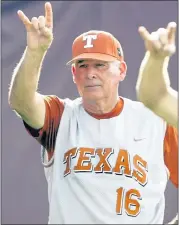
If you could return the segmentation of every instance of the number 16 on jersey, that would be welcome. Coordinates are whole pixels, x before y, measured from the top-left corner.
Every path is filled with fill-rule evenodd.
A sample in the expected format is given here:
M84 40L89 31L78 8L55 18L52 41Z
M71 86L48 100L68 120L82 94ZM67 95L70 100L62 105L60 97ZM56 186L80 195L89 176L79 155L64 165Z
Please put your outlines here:
M127 191L124 188L120 187L120 188L116 190L117 194L116 209L116 213L119 215L121 215L123 212L124 209L126 213L128 216L136 217L140 212L141 207L140 206L139 200L143 200L142 199L141 195L139 191L135 189L131 189ZM138 199L133 199L133 197L135 197Z

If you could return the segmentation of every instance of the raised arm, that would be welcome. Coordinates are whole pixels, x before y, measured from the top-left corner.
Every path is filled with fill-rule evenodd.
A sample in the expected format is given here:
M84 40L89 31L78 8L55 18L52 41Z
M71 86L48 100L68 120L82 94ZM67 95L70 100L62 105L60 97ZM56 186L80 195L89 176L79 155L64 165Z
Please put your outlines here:
M168 24L167 29L161 28L156 31L150 34L149 33L146 28L142 27L139 28L139 32L144 41L146 49L146 53L140 67L139 74L137 82L136 87L137 96L138 100L142 102L155 113L164 119L165 121L174 126L177 127L178 115L178 92L172 89L170 85L170 81L168 71L168 65L170 57L175 53L176 49L175 43L176 27L176 23L172 22Z
M45 105L44 101L43 96L37 92L39 79L44 58L52 42L53 38L53 32L52 34L53 26L53 16L52 7L50 3L45 3L45 16L33 17L30 22L28 17L20 10L17 12L20 19L23 23L25 27L27 34L27 45L25 49L24 53L18 64L14 70L11 81L9 92L9 96L8 100L11 108L17 112L27 124L36 129L42 128L44 124L45 114Z

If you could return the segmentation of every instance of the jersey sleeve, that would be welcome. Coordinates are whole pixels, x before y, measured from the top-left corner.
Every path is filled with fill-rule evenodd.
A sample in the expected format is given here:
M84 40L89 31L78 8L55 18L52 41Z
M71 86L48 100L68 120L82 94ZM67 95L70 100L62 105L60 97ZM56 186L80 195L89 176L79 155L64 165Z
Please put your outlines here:
M64 102L56 96L52 95L46 95L48 96L44 96L45 108L46 109L45 116L45 120L44 125L43 127L39 129L35 129L30 126L24 121L23 122L29 134L37 140L46 150L49 162L52 157L54 152L55 145L58 129L60 122L64 109Z
M176 128L170 125L167 125L166 134L165 132L164 147L164 158L165 164L167 167L170 173L170 179L173 184L177 187L178 187L178 133Z

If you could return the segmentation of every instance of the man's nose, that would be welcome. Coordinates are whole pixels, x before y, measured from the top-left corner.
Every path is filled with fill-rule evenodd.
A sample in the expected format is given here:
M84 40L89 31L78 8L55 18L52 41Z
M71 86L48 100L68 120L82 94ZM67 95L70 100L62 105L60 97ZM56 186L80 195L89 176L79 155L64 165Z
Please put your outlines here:
M92 79L96 78L96 72L94 68L90 67L89 67L87 71L87 77L88 79Z

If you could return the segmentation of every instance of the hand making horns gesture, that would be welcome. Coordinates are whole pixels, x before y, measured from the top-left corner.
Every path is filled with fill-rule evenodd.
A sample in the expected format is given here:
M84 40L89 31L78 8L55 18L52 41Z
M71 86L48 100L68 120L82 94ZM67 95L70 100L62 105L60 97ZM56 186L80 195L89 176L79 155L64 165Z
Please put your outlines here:
M46 51L50 46L52 42L53 38L53 31L52 33L53 27L53 16L52 7L50 3L48 2L46 3L45 4L45 16L33 17L30 21L28 17L20 10L18 10L17 14L25 26L27 33L27 45L29 49L34 50Z
M176 28L177 26L175 22L170 22L166 28L159 28L157 31L153 32L150 34L146 28L141 26L140 28L139 26L139 33L143 40L144 40L146 51L150 52L150 54L154 56L161 57L171 56L175 53L176 49L175 41L176 35Z

